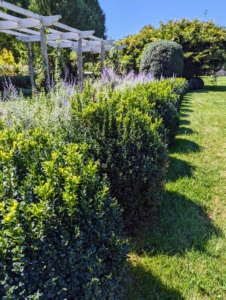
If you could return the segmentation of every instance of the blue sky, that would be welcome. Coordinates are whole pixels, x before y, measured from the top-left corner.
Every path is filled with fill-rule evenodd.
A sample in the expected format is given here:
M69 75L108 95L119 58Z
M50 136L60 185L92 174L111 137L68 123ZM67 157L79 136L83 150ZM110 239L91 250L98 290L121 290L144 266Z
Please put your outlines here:
M226 26L226 0L153 0L99 0L99 3L106 15L107 37L117 40L131 34L138 33L140 29L146 25L150 24L157 28L160 21L166 22L170 20L180 19L184 17L190 19L198 18L205 21L212 19L218 25Z

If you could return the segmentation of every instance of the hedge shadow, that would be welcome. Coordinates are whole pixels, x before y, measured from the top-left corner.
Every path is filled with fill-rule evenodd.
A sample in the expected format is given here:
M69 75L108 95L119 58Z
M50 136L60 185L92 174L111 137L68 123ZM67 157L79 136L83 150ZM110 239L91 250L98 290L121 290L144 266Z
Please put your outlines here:
M179 292L166 286L157 278L152 274L153 273L140 265L134 267L131 262L129 265L129 273L133 276L134 273L134 278L128 286L128 295L127 300L150 300L154 299L159 300L181 300L185 299ZM139 285L135 283L139 281Z
M184 138L180 138L176 137L173 146L170 148L170 152L173 153L185 153L194 152L198 152L202 149L201 148L198 144L194 142Z
M183 160L173 157L170 158L170 163L169 168L167 174L167 180L170 181L175 181L180 178L186 177L191 178L195 169L195 167Z

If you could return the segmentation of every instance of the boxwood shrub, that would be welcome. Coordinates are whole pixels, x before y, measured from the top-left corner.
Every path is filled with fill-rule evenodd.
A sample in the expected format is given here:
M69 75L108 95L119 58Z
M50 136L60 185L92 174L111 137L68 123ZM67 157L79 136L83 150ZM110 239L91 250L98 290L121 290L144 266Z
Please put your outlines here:
M99 160L99 169L102 175L106 173L110 183L110 189L112 197L116 197L123 208L124 221L128 229L131 229L134 225L148 214L150 208L157 203L161 196L164 186L168 157L167 142L166 133L161 120L156 112L153 108L154 104L149 101L144 89L140 93L139 89L133 90L114 91L95 93L90 86L87 86L82 94L77 93L71 100L71 121L69 139L74 142L84 142L90 145L91 154L95 160Z
M144 51L141 58L140 65L140 72L143 73L149 73L149 72L153 73L155 78L160 79L162 75L164 78L168 78L174 76L178 77L182 76L184 62L183 64L183 54L182 47L178 43L166 40L160 40L151 43Z
M141 85L137 85L133 90L136 95L140 98L139 96L146 97L148 102L152 105L152 109L156 111L160 118L162 118L163 123L167 131L168 143L170 145L172 144L177 133L179 125L179 117L180 105L184 94L187 92L188 88L187 81L181 78L174 79L170 79L148 83Z
M8 130L0 132L0 277L0 299L52 299L56 300L69 299L121 299L123 294L122 289L125 276L124 271L124 264L126 259L127 247L122 232L121 212L116 201L110 197L106 180L98 175L97 164L87 157L87 145L69 144L65 145L62 139L58 139L41 130L37 130L23 134Z

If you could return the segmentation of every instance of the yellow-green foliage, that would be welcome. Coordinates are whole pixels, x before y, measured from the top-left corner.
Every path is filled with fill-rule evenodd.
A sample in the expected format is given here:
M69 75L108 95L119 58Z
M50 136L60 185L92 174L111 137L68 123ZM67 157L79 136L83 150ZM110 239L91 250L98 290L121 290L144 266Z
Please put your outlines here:
M123 44L128 46L122 51L120 58L121 64L122 69L127 71L132 70L136 70L138 71L143 50L152 42L156 40L157 40L155 30L151 25L148 25L141 29L139 33L134 35L130 35L121 41L119 41L119 44Z
M14 57L11 51L6 49L7 48L3 48L1 52L0 53L0 76L2 75L6 75L10 76L14 75L14 69L16 65Z
M124 264L126 259L127 247L123 239L120 210L115 200L109 196L109 188L106 180L101 180L98 174L97 163L88 158L87 153L88 149L87 145L65 144L63 140L46 133L42 130L35 129L24 134L6 130L0 132L0 299L67 299L71 298L84 299L116 299L121 292L121 287L124 280Z

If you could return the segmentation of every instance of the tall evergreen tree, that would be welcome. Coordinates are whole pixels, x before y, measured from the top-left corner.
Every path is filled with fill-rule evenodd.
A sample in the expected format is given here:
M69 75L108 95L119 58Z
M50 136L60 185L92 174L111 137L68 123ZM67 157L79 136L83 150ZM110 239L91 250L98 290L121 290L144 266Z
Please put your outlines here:
M105 38L106 27L105 26L105 15L99 4L99 0L54 0L56 1L48 0L30 0L30 8L31 10L43 15L56 15L60 14L62 17L61 22L69 26L76 28L80 30L95 30L95 35L102 38Z

